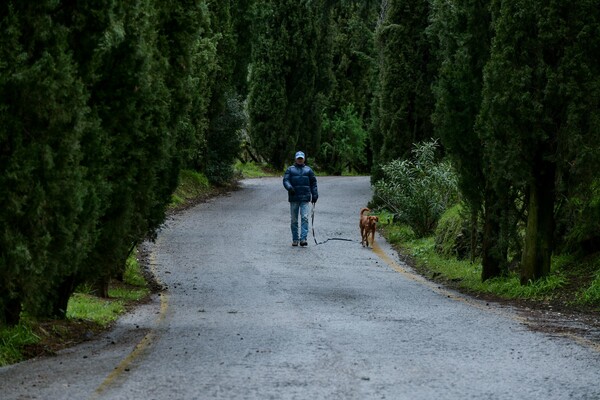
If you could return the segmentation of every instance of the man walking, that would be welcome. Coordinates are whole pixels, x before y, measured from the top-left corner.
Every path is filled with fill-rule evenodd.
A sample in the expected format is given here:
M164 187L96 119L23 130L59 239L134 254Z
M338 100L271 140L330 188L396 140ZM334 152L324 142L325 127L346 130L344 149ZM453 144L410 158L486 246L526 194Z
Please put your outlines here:
M305 155L302 151L298 151L295 156L295 164L286 169L283 179L283 184L288 193L288 200L290 203L292 240L292 246L307 246L307 237L309 228L308 224L309 202L316 203L318 198L317 180L313 170L305 164ZM299 234L298 219L299 213L301 220L301 228Z

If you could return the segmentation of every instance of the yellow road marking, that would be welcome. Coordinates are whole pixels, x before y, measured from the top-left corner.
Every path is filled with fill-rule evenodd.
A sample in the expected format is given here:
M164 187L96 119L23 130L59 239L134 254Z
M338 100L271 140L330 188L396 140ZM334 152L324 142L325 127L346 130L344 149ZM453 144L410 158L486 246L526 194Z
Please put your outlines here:
M464 296L446 289L433 282L429 281L420 275L410 271L399 264L395 261L375 242L373 244L373 252L388 265L406 278L424 285L428 287L435 292L453 300L462 302L479 309L503 315L524 325L534 328L536 323L514 313L502 310L496 307L490 307L482 301ZM600 352L600 343L584 338L574 333L566 332L560 332L553 335L571 339L579 344L587 347L597 352Z
M134 360L135 360L150 346L157 335L155 329L148 332L134 348L115 368L96 389L90 400L94 400L99 398L128 368ZM157 327L165 318L169 303L168 302L169 299L167 294L163 292L164 293L160 293L160 311L156 321ZM152 273L157 276L154 265L155 265L153 254L149 255L151 260L150 264Z

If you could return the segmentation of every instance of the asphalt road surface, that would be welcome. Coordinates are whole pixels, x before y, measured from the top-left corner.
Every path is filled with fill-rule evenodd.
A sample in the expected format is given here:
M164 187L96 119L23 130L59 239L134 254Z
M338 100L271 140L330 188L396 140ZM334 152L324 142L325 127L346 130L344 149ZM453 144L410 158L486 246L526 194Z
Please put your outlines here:
M149 246L152 269L168 289L150 303L123 317L113 332L49 358L33 360L0 369L0 399L491 399L600 399L600 354L597 348L566 337L557 337L530 330L513 310L475 301L425 281L400 262L390 247L378 235L375 250L361 247L357 215L372 195L368 177L319 177L320 198L315 210L315 232L317 241L326 243L316 245L311 234L307 248L291 247L288 200L280 178L245 180L240 190L199 205L170 219L154 244Z

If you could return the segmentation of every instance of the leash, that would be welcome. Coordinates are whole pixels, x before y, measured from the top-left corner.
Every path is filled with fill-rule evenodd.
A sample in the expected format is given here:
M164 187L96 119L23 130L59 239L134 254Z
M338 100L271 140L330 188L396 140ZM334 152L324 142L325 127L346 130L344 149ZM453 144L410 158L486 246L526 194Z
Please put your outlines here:
M322 242L317 242L314 229L314 220L315 210L316 204L314 203L312 204L311 217L311 223L313 238L315 242L315 245L318 245L323 244L331 240L344 241L354 242L355 240L343 238L329 238Z

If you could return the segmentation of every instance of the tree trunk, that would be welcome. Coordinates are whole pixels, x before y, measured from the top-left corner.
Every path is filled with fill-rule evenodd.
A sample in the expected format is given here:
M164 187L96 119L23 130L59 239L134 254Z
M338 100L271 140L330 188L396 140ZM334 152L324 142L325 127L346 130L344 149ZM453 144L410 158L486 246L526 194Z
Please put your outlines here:
M93 283L93 293L98 297L103 298L107 298L109 297L108 293L110 278L107 276L101 276L96 279Z
M19 323L22 306L20 298L4 298L0 303L2 308L0 316L0 326L2 322L7 326L11 327L16 325Z
M500 218L503 210L501 200L492 188L485 188L485 195L484 220L482 250L482 281L502 275L503 266L506 262L506 242L501 238L500 231Z
M521 284L524 285L543 277L549 274L551 265L551 257L553 249L554 219L555 187L555 165L549 162L542 162L535 175L535 181L530 185L529 192L528 215L521 266Z
M55 297L51 300L52 302L50 312L50 316L62 319L66 318L68 302L70 298L74 291L75 281L74 276L69 276L64 279L56 289Z
M478 214L479 212L477 208L473 207L471 211L471 218L470 247L470 261L472 265L475 262L477 250L477 236L478 226L477 228L478 220Z

